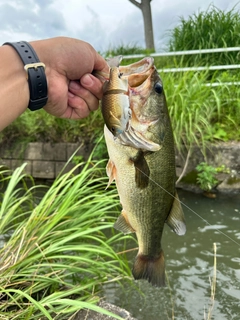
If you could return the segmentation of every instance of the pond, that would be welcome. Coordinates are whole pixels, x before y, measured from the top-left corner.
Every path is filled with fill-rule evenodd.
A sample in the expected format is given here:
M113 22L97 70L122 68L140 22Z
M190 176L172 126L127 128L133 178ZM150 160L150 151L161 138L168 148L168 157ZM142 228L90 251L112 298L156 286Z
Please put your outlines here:
M127 281L120 284L110 284L105 287L104 294L106 301L124 308L139 320L191 319L195 320L206 319L211 301L211 285L210 280L213 276L214 262L213 244L216 243L217 249L216 259L217 263L217 276L216 291L211 319L219 320L240 319L240 195L230 195L218 194L217 198L213 199L206 198L201 195L179 190L179 198L189 209L183 206L187 225L187 233L183 236L177 236L165 225L162 245L165 253L166 271L168 282L165 288L152 287L147 281L133 281L132 287ZM136 243L129 241L127 249L136 247ZM136 254L135 250L129 257L129 261L133 261Z

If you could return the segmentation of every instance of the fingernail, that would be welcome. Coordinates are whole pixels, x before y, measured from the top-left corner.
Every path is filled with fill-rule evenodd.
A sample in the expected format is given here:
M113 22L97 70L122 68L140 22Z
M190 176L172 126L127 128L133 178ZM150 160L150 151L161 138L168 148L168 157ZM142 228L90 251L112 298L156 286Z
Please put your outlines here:
M70 89L75 90L79 90L80 88L80 84L78 82L74 81L70 81L69 86Z
M91 76L89 74L85 74L85 76L84 74L80 80L81 84L85 86L91 86L93 83Z
M68 97L72 98L76 96L75 95L69 91L68 92Z

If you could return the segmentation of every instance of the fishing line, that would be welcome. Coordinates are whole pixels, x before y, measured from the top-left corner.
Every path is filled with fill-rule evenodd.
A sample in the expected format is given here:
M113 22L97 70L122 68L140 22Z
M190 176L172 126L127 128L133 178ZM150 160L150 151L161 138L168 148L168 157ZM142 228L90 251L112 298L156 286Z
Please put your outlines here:
M173 195L167 190L155 181L149 176L144 173L143 171L138 168L135 168L138 170L143 174L148 177L151 181L159 187L165 192L171 196L189 210L201 219L208 225L213 227L213 225L211 224L205 219L195 211L192 209L187 205L181 201ZM223 232L216 228L213 228L221 234L223 235L234 243L238 245L240 248L240 243L239 243Z

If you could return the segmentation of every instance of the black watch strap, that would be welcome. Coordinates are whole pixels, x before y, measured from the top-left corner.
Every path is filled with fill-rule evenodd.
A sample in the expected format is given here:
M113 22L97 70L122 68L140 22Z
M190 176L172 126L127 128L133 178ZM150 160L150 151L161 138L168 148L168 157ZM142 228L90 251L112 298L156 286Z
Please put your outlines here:
M7 42L2 45L10 45L16 50L24 64L24 69L26 70L30 93L30 99L29 103L28 108L33 111L40 109L46 105L48 98L48 94L47 81L45 73L45 65L39 61L39 59L36 53L32 47L28 42L24 41L18 42Z

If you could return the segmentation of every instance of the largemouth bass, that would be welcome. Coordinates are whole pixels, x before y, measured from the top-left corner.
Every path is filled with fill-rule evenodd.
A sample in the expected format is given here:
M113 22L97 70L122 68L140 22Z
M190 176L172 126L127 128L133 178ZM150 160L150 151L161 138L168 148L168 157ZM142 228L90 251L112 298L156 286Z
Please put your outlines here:
M134 279L145 279L155 286L165 286L165 268L164 255L161 242L164 226L166 222L176 234L183 235L186 230L183 212L175 188L175 155L172 129L162 82L154 64L154 59L149 57L128 66L120 66L118 70L122 80L127 79L128 83L128 91L131 113L127 129L116 137L105 125L104 131L109 157L109 161L107 165L107 173L109 177L109 184L115 180L122 207L122 211L114 226L117 229L126 234L135 232L138 240L139 250L133 266L132 272ZM109 84L114 74L110 73ZM103 109L107 106L103 100Z

